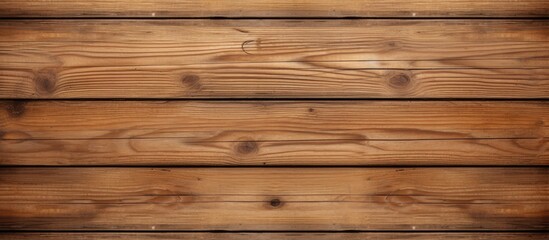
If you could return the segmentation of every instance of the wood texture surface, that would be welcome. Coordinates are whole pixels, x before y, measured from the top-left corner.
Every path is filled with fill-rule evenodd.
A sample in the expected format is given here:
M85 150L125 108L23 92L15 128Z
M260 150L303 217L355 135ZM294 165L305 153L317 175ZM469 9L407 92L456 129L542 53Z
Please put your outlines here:
M94 101L0 101L0 129L2 136L0 143L0 164L7 165L225 165L475 165L547 165L549 161L547 130L549 104L545 102L409 101L302 101L298 102L286 101Z
M0 239L13 240L64 240L68 239L73 240L175 240L309 240L311 239L320 240L408 240L412 239L419 240L543 240L547 239L547 234L541 233L297 233L293 232L291 233L28 233L6 234L0 235Z
M222 240L405 240L549 240L549 0L131 0L0 0L0 240L159 240Z
M0 17L210 17L214 16L235 17L346 17L350 16L357 17L547 17L549 13L549 2L545 0L485 0L481 1L467 0L445 0L441 1L427 0L387 0L383 1L371 0L271 0L235 0L231 1L219 0L121 0L104 0L100 1L72 0L3 0L0 10Z
M129 165L140 166L153 165L157 166L164 165L209 165L213 166L232 165L246 166L297 165L344 165L349 166L372 165L502 165L549 165L548 139L462 139L402 140L369 140L351 139L329 140L284 140L253 142L239 139L226 141L187 141L177 138L164 138L138 139L103 139L81 140L74 139L38 140L0 140L0 165L61 165L65 166L104 165Z
M485 20L481 21L459 20L246 20L235 21L221 20L80 20L24 20L0 22L0 98L208 98L491 98L547 98L549 94L549 21L533 21Z
M150 168L1 168L0 173L0 228L14 230L216 230L425 230L542 230L547 228L549 178L547 168L319 168Z

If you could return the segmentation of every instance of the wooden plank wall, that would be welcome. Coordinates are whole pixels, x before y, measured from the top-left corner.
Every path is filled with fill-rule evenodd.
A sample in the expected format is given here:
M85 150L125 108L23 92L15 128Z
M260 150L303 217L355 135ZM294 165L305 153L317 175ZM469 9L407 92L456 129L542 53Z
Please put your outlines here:
M137 239L318 240L354 239L379 240L424 239L477 240L548 239L549 218L549 0L440 0L230 0L101 0L4 0L0 4L0 239L82 239Z

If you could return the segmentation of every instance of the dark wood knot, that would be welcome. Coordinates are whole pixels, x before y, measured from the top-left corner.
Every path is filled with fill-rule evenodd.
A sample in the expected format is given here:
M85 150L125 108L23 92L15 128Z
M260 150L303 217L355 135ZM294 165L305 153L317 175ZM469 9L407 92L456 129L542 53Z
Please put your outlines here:
M389 85L394 88L400 89L405 88L411 83L411 78L407 74L401 73L399 73L394 75L389 78Z
M10 117L15 118L17 118L22 117L25 111L25 101L13 101L9 103L8 102L6 109L7 112Z
M185 75L181 77L181 81L183 85L189 89L195 90L199 90L203 87L202 86L200 82L200 77L196 75L191 74L189 75Z
M243 141L245 142L240 142L236 147L236 151L240 154L246 155L256 153L258 150L258 146L256 142L252 141Z
M35 88L38 93L42 95L49 95L55 92L57 77L57 75L55 71L51 69L45 69L35 73L33 80L35 84Z
M270 202L270 205L273 207L278 207L283 203L279 200L281 199L274 198L276 199L272 199Z

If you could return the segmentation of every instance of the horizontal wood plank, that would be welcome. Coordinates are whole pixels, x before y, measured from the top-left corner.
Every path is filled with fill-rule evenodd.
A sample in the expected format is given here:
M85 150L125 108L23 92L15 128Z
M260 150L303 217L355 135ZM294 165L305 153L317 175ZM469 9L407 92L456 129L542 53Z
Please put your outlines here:
M78 20L65 21L24 20L0 22L0 98L37 98L42 99L89 98L343 98L547 98L549 94L549 23L544 20L537 21L405 20L333 20L243 20L239 21L183 20L142 21L126 20Z
M87 168L1 168L0 173L0 229L9 230L234 230L476 230L542 230L547 228L549 189L548 168L295 168Z
M441 1L427 0L387 0L383 1L369 0L298 0L235 0L231 1L219 0L134 0L130 1L110 0L95 1L77 0L4 0L0 10L0 17L210 17L214 16L235 17L373 17L547 17L549 13L549 5L547 0L485 0L481 1L467 0L445 0Z
M413 239L422 240L545 240L548 234L542 233L297 233L293 232L291 233L23 233L1 234L0 239L19 240L64 240L68 239L75 240L155 240L161 239L180 240L286 240L308 240L312 239L319 240L405 240Z
M5 165L236 165L466 165L545 165L549 163L547 124L549 117L549 103L532 101L527 102L427 101L299 101L99 101L2 101L0 105L0 129L0 164Z
M138 139L101 139L81 140L77 139L41 140L0 140L0 165L64 165L68 166L101 165L130 165L137 166L152 165L156 166L191 165L237 165L241 166L336 165L356 166L363 165L528 165L549 165L549 139L461 139L403 140L369 140L351 139L329 140L304 140L248 141L240 139L225 141L187 141L177 138L162 138Z

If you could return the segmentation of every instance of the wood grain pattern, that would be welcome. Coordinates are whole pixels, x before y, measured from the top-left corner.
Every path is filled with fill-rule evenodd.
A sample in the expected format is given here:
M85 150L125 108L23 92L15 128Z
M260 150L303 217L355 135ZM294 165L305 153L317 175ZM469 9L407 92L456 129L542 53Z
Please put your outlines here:
M549 139L461 139L403 140L367 140L351 139L329 140L305 140L249 141L243 140L215 141L187 141L177 138L150 138L144 139L137 138L133 139L100 139L80 140L76 139L42 140L0 140L0 165L63 165L68 166L105 165L116 166L121 165L144 166L179 165L220 166L224 165L257 166L323 165L344 166L379 165L505 165L549 165Z
M506 230L542 230L547 228L549 178L548 168L291 168L167 168L163 169L129 168L1 168L0 173L0 228L12 230L184 230L436 230L473 230L483 229Z
M545 240L549 237L549 0L166 0L0 0L0 25L0 240L111 240L195 239L210 240L341 240Z
M422 240L545 240L548 234L542 233L297 233L293 232L291 233L28 233L6 234L0 235L0 239L19 240L64 240L68 239L75 240L156 240L160 239L165 240L303 240L307 239L324 240L407 240L411 239Z
M349 16L368 17L547 17L549 13L549 2L545 0L485 0L481 1L465 0L446 0L442 1L424 0L387 0L383 1L369 0L298 0L235 0L231 1L219 0L134 0L130 1L110 0L95 1L77 0L4 0L0 10L0 17L209 17L214 16L237 17L345 17Z
M113 139L175 137L188 140L232 141L240 139L260 141L293 140L332 140L345 139L366 140L469 139L496 139L500 138L515 139L538 139L546 137L549 103L542 101L500 101L496 102L476 101L279 101L0 101L0 118L2 122L3 139Z
M545 102L414 101L410 102L378 101L373 102L355 101L232 101L69 101L0 101L0 129L2 136L0 143L0 164L9 165L225 165L420 165L545 165L549 163L547 132L547 123L549 116L549 104Z
M36 98L40 99L81 98L353 98L547 98L549 94L549 24L544 20L537 21L403 20L245 20L235 21L181 20L119 20L0 21L0 53L0 98Z

